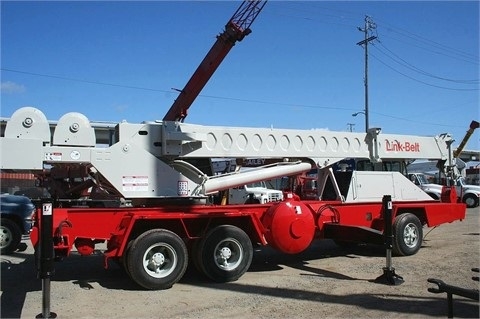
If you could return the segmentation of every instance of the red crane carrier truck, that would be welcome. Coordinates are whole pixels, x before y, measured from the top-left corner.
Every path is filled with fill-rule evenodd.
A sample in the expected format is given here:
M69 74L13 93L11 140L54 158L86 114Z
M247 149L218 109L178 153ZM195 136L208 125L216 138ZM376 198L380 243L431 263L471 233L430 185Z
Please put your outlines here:
M164 120L137 124L122 122L115 126L113 142L105 148L97 145L96 130L85 116L75 112L67 113L59 119L52 133L45 115L38 109L31 107L20 108L12 114L0 139L1 170L35 172L40 186L47 188L52 196L51 235L56 260L66 257L75 249L82 255L91 255L98 243L106 243L105 268L111 259L118 261L137 284L147 289L167 289L180 280L190 261L212 281L225 282L237 280L249 269L255 247L268 245L286 254L296 254L308 248L312 241L327 238L342 242L346 241L382 244L385 225L382 204L383 195L391 195L394 239L393 250L397 255L414 255L422 245L422 227L430 227L465 219L466 204L457 203L454 189L446 187L441 200L434 200L398 172L334 172L331 165L345 158L368 158L375 163L388 159L403 158L439 159L447 170L452 167L451 136L446 134L428 137L382 134L380 129L372 128L366 133L260 128L205 126L183 123L191 99L184 104L175 106ZM254 182L306 173L312 169L318 170L316 199L303 200L287 191L282 201L257 204L220 205L213 202L211 197L224 190ZM234 159L255 158L272 159L273 164L217 175L209 174L208 164L211 158L230 158ZM31 234L31 240L36 249L44 229L38 213ZM247 12L258 12L257 6Z

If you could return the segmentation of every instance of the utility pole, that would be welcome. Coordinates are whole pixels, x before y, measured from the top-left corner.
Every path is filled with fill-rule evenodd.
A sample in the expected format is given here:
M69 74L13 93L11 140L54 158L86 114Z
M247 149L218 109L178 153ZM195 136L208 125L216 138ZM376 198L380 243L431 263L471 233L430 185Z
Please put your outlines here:
M349 132L353 132L353 129L355 125L354 123L347 123L348 129L349 127Z
M364 39L356 44L364 47L365 57L365 73L364 77L365 95L365 110L364 108L365 116L365 131L368 132L369 126L369 120L368 97L368 43L374 40L378 37L373 35L369 36L369 31L376 29L376 25L370 17L366 14L364 28L358 27L358 31L364 32Z

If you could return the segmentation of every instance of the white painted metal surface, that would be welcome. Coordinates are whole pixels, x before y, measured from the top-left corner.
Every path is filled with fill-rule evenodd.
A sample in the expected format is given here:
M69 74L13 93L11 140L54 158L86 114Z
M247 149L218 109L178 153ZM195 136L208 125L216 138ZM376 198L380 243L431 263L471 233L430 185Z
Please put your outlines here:
M171 162L176 159L225 157L244 158L252 157L300 160L308 163L299 170L309 169L311 164L321 169L345 158L352 157L370 158L374 162L384 159L403 158L448 159L451 137L445 134L434 137L427 137L381 134L380 129L371 129L368 134L349 132L337 132L313 129L307 130L205 126L174 122L119 123L116 128L115 144L107 147L95 145L95 134L86 117L79 113L68 113L59 121L52 138L47 120L40 110L30 107L24 107L15 112L5 128L5 136L0 138L1 168L17 170L41 170L46 165L73 164L87 167L91 165L126 198L139 198L204 195L222 188L221 179L210 179L208 183L201 183L192 176L187 176ZM293 171L276 169L255 174L234 177L236 185L285 175L298 173L298 167ZM225 182L225 189L233 185Z

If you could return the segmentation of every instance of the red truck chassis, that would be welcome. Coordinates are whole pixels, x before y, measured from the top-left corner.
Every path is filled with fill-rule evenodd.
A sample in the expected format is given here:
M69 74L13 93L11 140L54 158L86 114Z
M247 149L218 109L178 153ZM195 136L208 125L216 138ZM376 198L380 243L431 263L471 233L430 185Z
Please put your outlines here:
M284 201L271 204L233 205L210 205L181 203L149 208L53 208L53 240L56 259L60 259L69 255L74 246L80 255L91 255L95 249L95 244L106 242L108 247L104 253L106 268L109 259L118 260L135 282L147 289L166 289L181 279L190 259L201 272L214 281L225 282L236 280L248 270L252 259L254 245L268 245L284 253L295 254L307 249L314 239L332 239L339 243L348 242L361 242L375 244L384 244L383 232L384 226L382 203L362 203L348 204L337 201L300 201L294 194L286 193ZM393 252L398 255L413 255L420 249L423 234L422 226L431 227L465 218L465 205L460 203L430 202L393 202L392 210L394 238ZM31 237L32 243L36 248L40 238L41 225L38 213Z

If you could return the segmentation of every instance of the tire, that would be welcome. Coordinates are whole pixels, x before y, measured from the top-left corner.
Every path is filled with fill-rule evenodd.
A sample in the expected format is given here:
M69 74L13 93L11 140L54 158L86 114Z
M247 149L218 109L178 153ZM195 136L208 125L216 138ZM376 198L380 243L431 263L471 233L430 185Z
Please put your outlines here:
M171 231L160 229L155 229L146 232L139 236L133 243L127 254L127 270L133 280L142 287L152 290L158 290L170 288L183 277L188 265L188 255L187 248L183 240L177 235Z
M12 254L13 252L17 250L22 238L22 233L20 227L16 223L11 220L2 217L0 228L0 251L2 255Z
M128 242L123 254L119 259L119 264L128 275L131 279L130 269L129 271L128 264L128 256L130 252L131 247L133 243L133 240L132 240Z
M410 213L405 213L396 217L393 226L393 233L394 237L393 244L393 253L399 256L408 256L413 255L417 253L421 247L423 239L423 230L422 225L418 217Z
M463 201L467 206L467 208L473 208L479 205L479 202L478 197L472 194L468 194L463 197Z
M229 282L234 281L241 277L249 268L251 264L253 256L253 247L250 239L246 233L238 227L229 225L221 225L208 232L201 244L197 247L198 251L196 253L197 258L196 263L200 269L207 277L216 282Z
M202 274L205 274L205 271L202 265L202 258L201 254L202 248L201 250L202 241L197 239L193 242L191 251L190 255L191 261L196 270Z

